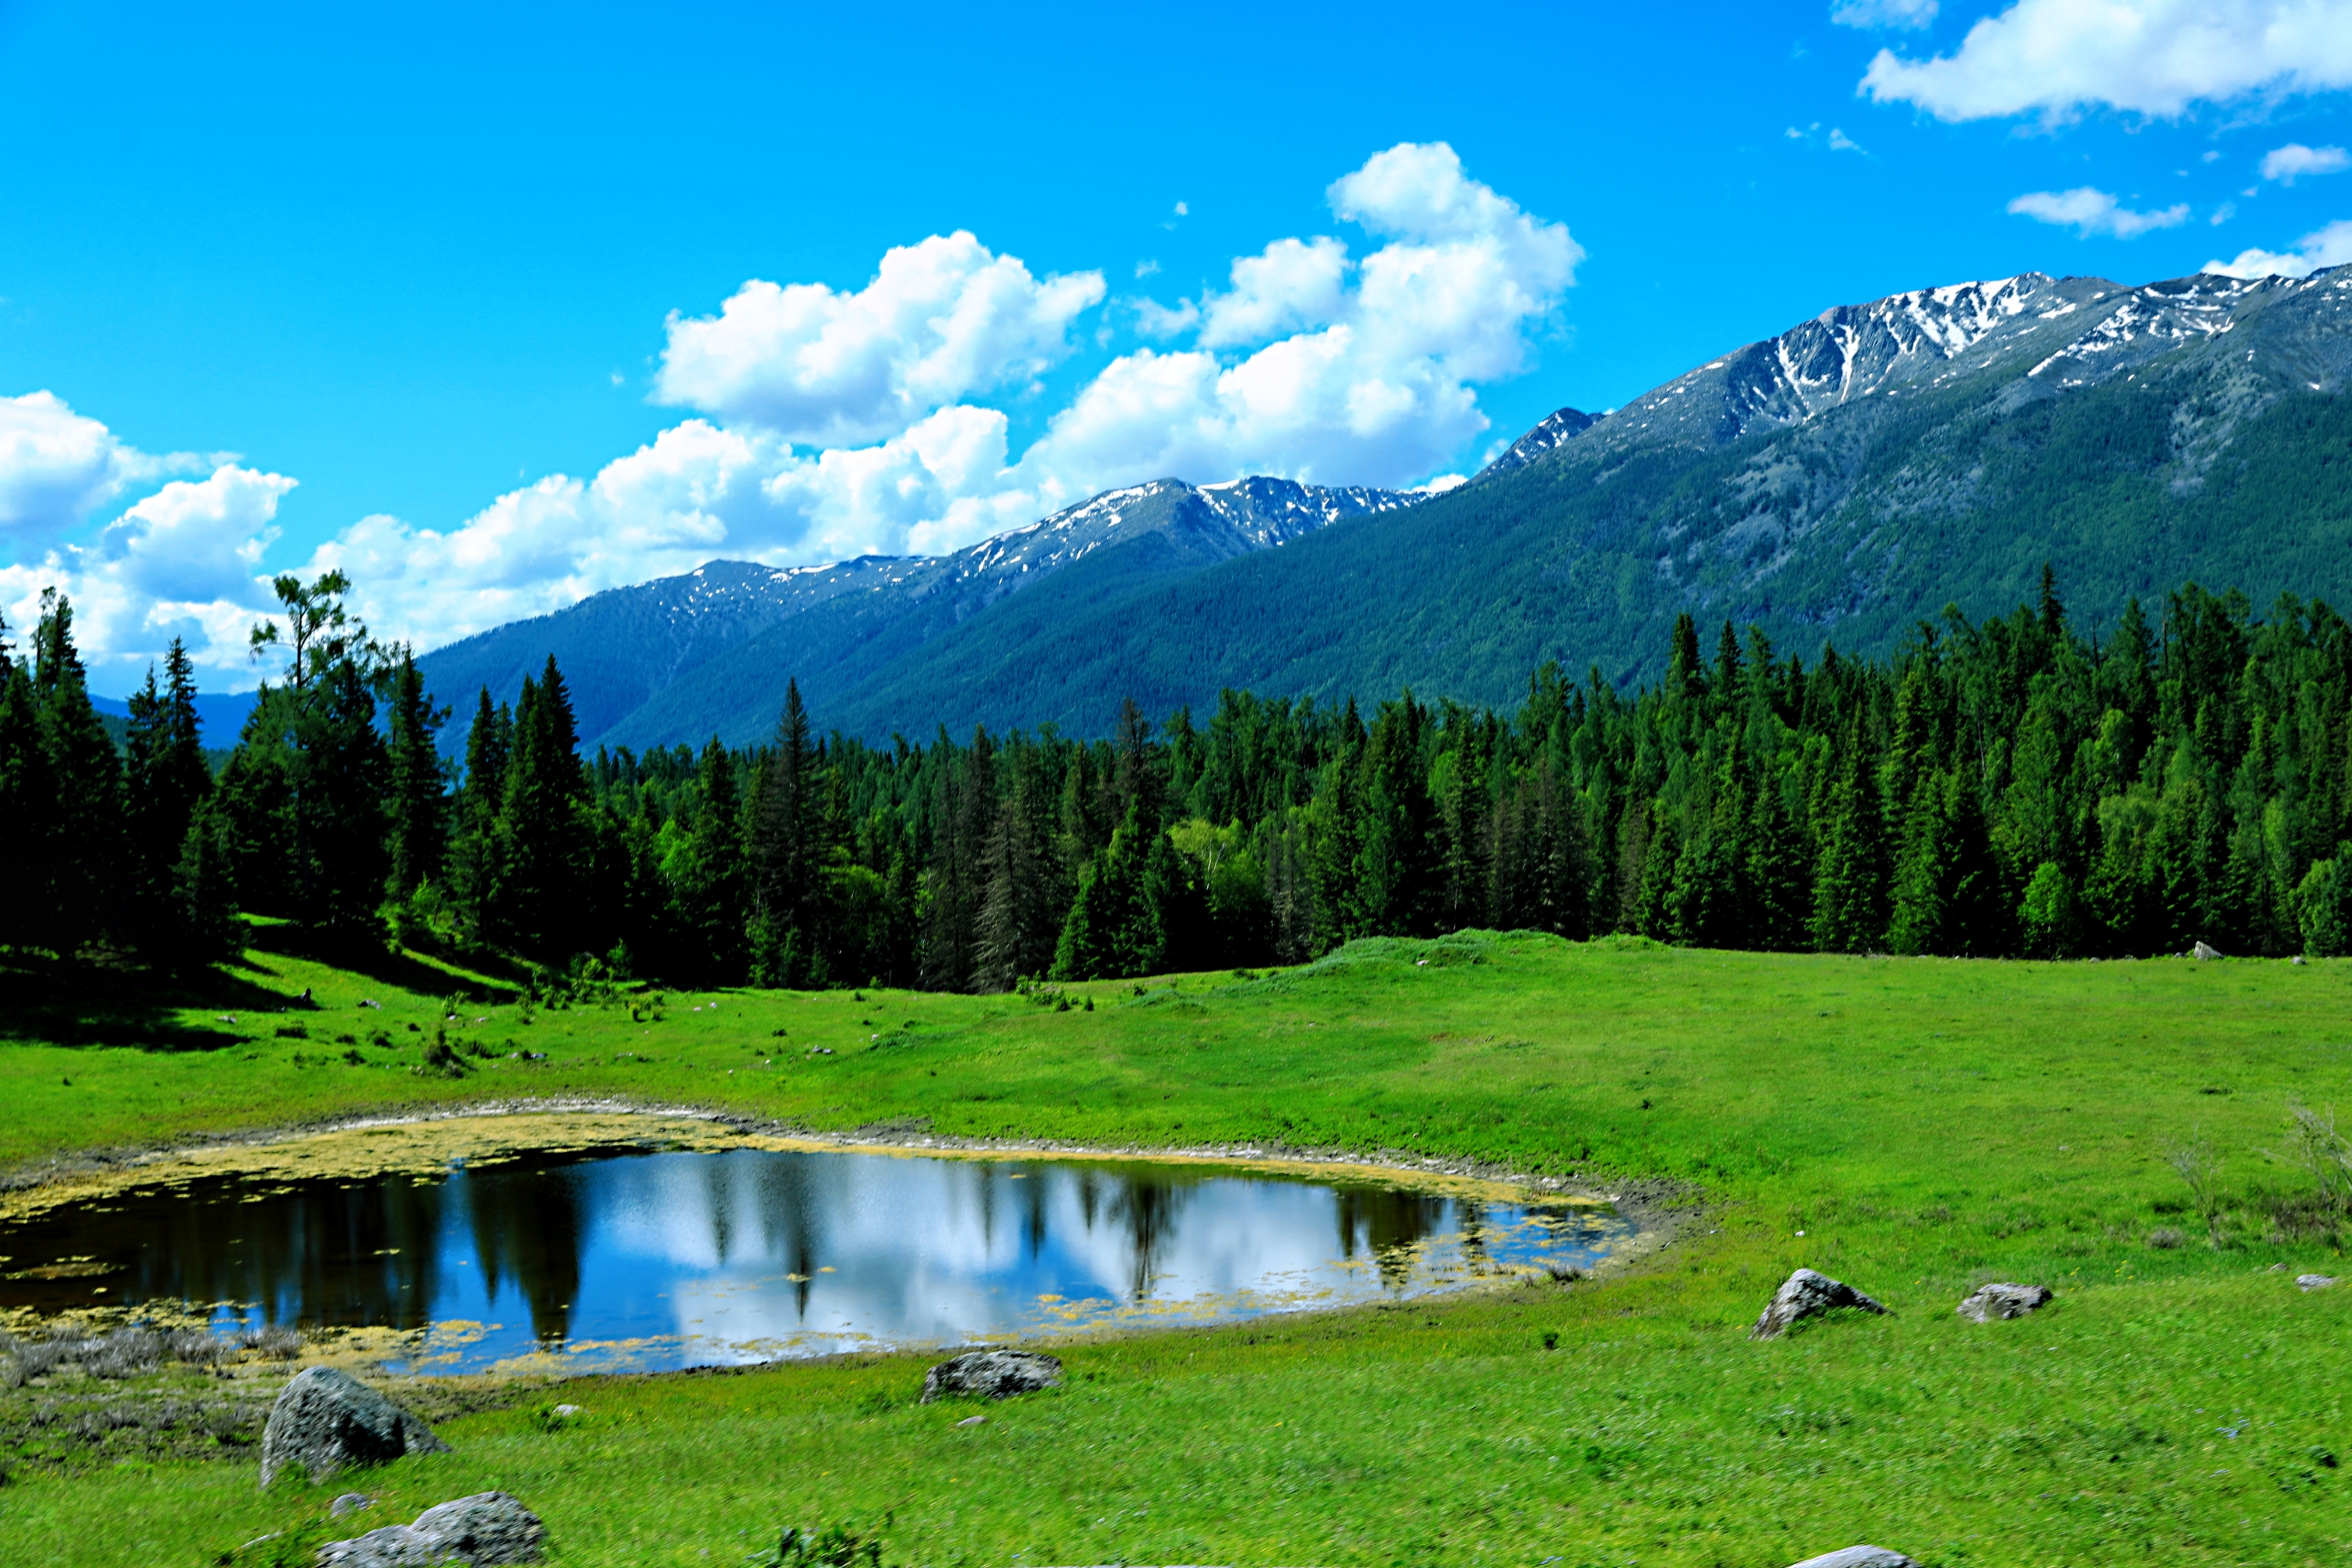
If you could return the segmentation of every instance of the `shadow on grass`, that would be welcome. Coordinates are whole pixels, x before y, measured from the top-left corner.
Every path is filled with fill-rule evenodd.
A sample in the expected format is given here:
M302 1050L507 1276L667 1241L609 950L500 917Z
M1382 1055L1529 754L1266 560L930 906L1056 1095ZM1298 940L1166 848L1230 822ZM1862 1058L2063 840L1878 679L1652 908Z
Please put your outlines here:
M245 1016L310 1010L270 962L277 958L303 958L429 997L460 993L478 1005L510 1002L520 992L505 980L467 970L455 973L404 952L388 951L380 941L309 932L285 922L254 922L247 949L234 960L180 973L150 967L121 953L88 954L69 961L37 951L0 949L0 1037L76 1047L132 1047L153 1051L206 1051L250 1043L244 1035L177 1017L184 1010Z
M13 1038L70 1047L128 1047L158 1051L204 1051L245 1044L243 1037L222 1029L184 1023L174 1015L184 1008L242 1014L278 1010L286 1005L282 993L263 986L246 965L220 965L177 976L114 959L66 961L40 953L0 951L0 1033Z
M247 959L249 963L256 954L299 958L361 975L378 984L428 996L440 996L459 991L478 1005L511 1003L520 993L514 974L491 972L490 965L477 958L467 962L451 961L449 968L439 967L405 950L393 950L373 936L315 932L289 923L256 924L250 934Z

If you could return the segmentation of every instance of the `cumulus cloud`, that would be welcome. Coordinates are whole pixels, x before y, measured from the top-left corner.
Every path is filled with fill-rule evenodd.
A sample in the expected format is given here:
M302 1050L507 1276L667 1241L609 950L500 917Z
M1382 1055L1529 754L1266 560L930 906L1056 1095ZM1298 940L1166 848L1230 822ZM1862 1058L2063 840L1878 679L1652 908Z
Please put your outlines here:
M500 496L452 527L370 515L279 570L350 572L359 609L378 633L427 647L720 556L782 565L953 550L1118 485L1169 475L1204 482L1264 472L1320 482L1446 486L1454 456L1487 430L1476 387L1520 372L1584 254L1563 224L1543 220L1468 175L1450 146L1403 144L1372 157L1326 192L1334 218L1370 237L1360 254L1334 236L1282 238L1230 263L1224 288L1172 306L1129 299L1099 323L1159 342L1112 356L1016 452L1012 418L984 399L1007 385L1026 396L1037 375L1066 357L1076 320L1105 299L1099 272L1043 278L961 232L891 250L865 288L748 282L709 316L671 316L654 395L695 412L587 479L555 475ZM289 478L226 463L131 501L80 544L58 544L31 564L0 569L0 600L15 623L47 582L74 595L92 646L129 670L175 633L188 636L207 668L248 682L244 630L269 605L265 571ZM90 421L40 395L5 405L30 436L0 425L0 498L26 516L85 521L162 473Z
M1508 376L1525 366L1529 330L1555 308L1584 253L1564 225L1542 221L1467 174L1449 145L1406 143L1379 154L1328 189L1333 214L1386 242L1355 263L1337 239L1284 240L1233 264L1230 290L1205 301L1195 348L1166 353L1146 349L1114 360L1059 414L1014 471L1041 493L1072 494L1161 473L1190 477L1267 472L1322 482L1403 484L1427 473L1487 426L1471 384ZM1287 331L1237 359L1216 352Z
M1103 300L1105 285L1099 271L1036 279L1018 258L993 255L967 231L888 250L868 287L851 294L823 285L748 281L711 317L670 317L656 396L727 420L761 426L801 444L831 446L883 440L948 402L1039 374L1067 355L1067 329L1079 314Z
M272 604L261 559L277 534L274 521L280 499L296 485L292 479L227 463L201 481L174 480L130 507L87 544L60 543L31 561L0 566L0 609L19 631L33 623L43 589L56 586L75 603L78 641L100 689L127 686L174 636L184 638L209 684L250 684L243 644L255 616Z
M2318 270L2352 262L2352 220L2338 220L2301 238L2293 250L2280 254L2250 247L2230 261L2210 260L2201 271L2248 279L2274 276L2302 278Z
M1851 27L1874 29L1926 27L1931 24L1940 9L1937 0L1840 0L1831 7L1831 19L1833 24Z
M1858 91L1882 101L1906 101L1946 121L2037 114L2054 122L2098 106L2158 117L2174 117L2197 101L2331 89L2352 85L2352 0L2020 0L2006 11L1976 23L1954 53L1915 62L1885 48L1871 61Z
M2186 203L2158 211L2142 213L2122 206L2116 196L2087 185L2063 192L2033 192L2017 197L2007 205L2010 214L2026 216L2044 223L2074 227L2084 238L2102 235L2128 239L2151 230L2177 226L2187 221L2190 209Z
M1230 269L1231 291L1210 296L1205 301L1200 342L1208 348L1260 342L1290 331L1328 325L1341 310L1349 265L1346 247L1337 239L1321 236L1307 243L1290 237L1272 243L1258 256L1235 259Z
M0 538L45 536L73 527L132 487L173 472L190 471L205 462L193 454L150 456L121 441L102 422L76 413L63 401L44 389L16 397L0 396Z
M2299 177L2328 174L2340 172L2352 165L2352 156L2340 145L2314 148L2299 143L2291 142L2270 152L2263 159L2260 168L2263 178L2290 185Z

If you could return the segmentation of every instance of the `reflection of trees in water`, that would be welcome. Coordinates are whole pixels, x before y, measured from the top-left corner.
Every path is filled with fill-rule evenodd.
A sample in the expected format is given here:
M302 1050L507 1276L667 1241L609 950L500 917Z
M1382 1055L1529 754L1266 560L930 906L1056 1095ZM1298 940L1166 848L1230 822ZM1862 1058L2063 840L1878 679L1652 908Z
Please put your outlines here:
M500 1168L471 1173L465 1184L477 1257L488 1299L495 1300L503 1282L511 1279L524 1298L531 1317L534 1337L545 1345L567 1340L570 1312L579 1290L581 1252L586 1229L583 1187L591 1175L576 1166L558 1169Z
M426 1325L437 1279L437 1243L446 1199L445 1186L430 1179L397 1176L345 1187L320 1183L278 1190L230 1180L124 1194L110 1205L58 1210L9 1230L0 1249L32 1260L86 1255L120 1269L103 1277L106 1300L125 1304L161 1300L255 1302L268 1321L417 1328ZM48 1312L90 1303L89 1280L9 1281L5 1301Z
M1028 1257L1033 1262L1042 1255L1048 1235L1046 1207L1050 1191L1048 1182L1041 1173L1031 1171L1019 1193L1024 1222L1024 1237Z
M1139 1302L1147 1299L1165 1249L1173 1237L1183 1210L1189 1206L1199 1181L1138 1175L1126 1176L1110 1205L1110 1217L1125 1223L1130 1252L1130 1300Z
M1343 1186L1335 1189L1339 1238L1343 1258L1354 1258L1360 1249L1370 1255L1385 1286L1401 1289L1409 1281L1419 1242L1444 1231L1451 1200L1442 1196L1388 1188ZM1465 1244L1483 1216L1475 1206L1465 1205Z
M751 1199L761 1226L764 1256L781 1262L792 1282L796 1319L805 1322L822 1235L822 1217L828 1207L815 1189L825 1178L820 1171L838 1177L838 1167L821 1167L814 1163L820 1156L801 1155L775 1157L746 1152L727 1155L712 1163L743 1161L751 1176Z
M1051 1179L1068 1183L1084 1229L1091 1235L1099 1224L1117 1224L1125 1230L1129 1253L1129 1290L1131 1300L1146 1300L1166 1251L1202 1178L1189 1173L1139 1169L1108 1170L1081 1165L1052 1171ZM1041 1249L1045 1235L1046 1194L1041 1190L1031 1194L1034 1242L1032 1256ZM1042 1190L1044 1179L1031 1184Z

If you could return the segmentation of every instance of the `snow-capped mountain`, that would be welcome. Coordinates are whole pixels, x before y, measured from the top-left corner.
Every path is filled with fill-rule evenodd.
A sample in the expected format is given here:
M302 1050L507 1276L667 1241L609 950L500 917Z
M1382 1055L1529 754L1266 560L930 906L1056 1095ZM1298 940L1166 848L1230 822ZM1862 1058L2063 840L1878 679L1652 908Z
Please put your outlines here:
M1525 466L1596 424L1601 416L1586 413L1572 407L1562 407L1545 418L1521 437L1475 476L1475 480L1486 480Z
M2090 385L2229 333L2256 316L2282 307L2326 339L2352 319L2352 269L2340 268L2301 280L2277 278L2249 281L2205 274L2129 289L2095 278L2053 279L2039 273L1902 293L1865 304L1838 307L1777 336L1738 349L1638 397L1582 434L1584 448L1679 444L1712 449L1764 431L1801 423L1864 398L1916 395L1989 374L2049 379L2052 385Z
M583 741L593 743L611 733L638 744L659 742L627 717L657 694L703 678L715 684L738 679L723 658L792 622L806 634L774 650L783 668L823 691L835 684L823 673L878 647L903 654L910 630L949 628L1068 568L1150 536L1168 568L1192 571L1245 553L1278 547L1344 520L1410 507L1426 499L1421 493L1313 486L1280 479L1250 478L1199 487L1169 479L1114 490L950 554L933 557L866 556L827 565L779 568L722 559L674 577L602 593L553 615L507 625L434 651L419 660L431 688L443 701L467 708L480 689L503 700L553 654L567 675ZM667 706L680 714L712 710L711 693L688 689ZM757 706L772 710L775 699L761 681Z
M1153 713L1214 705L1220 687L1328 699L1418 694L1511 703L1544 659L1622 681L1655 672L1676 614L1760 627L1785 651L1886 648L1953 605L1978 617L2030 597L2046 560L2081 615L2111 619L2129 594L2157 601L2189 577L2267 603L2283 591L2352 607L2352 295L2350 266L2300 279L2191 277L2138 286L2035 274L1918 290L1832 310L1709 361L1599 418L1563 408L1522 437L1468 483L1437 496L1325 489L1262 479L1200 488L1168 479L1112 492L948 557L853 562L787 572L722 562L442 650L425 662L444 700L506 690L555 650L583 695L583 732L637 746L766 734L788 676L798 676L819 721L869 739L1047 722L1101 734L1128 696Z

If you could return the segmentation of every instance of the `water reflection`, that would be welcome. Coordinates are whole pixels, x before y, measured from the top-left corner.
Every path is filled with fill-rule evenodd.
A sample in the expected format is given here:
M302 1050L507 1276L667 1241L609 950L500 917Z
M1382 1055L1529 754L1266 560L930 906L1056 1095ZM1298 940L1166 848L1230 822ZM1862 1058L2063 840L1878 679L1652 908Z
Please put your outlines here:
M98 1303L215 1303L219 1315L305 1325L419 1331L418 1368L469 1371L536 1351L595 1364L665 1366L1014 1337L1098 1323L1214 1320L1428 1290L1504 1269L1592 1263L1629 1230L1612 1214L1473 1201L1365 1183L1321 1182L1180 1164L995 1161L748 1150L550 1158L352 1182L261 1183L230 1177L179 1189L141 1191L0 1229L0 1303L50 1312Z

